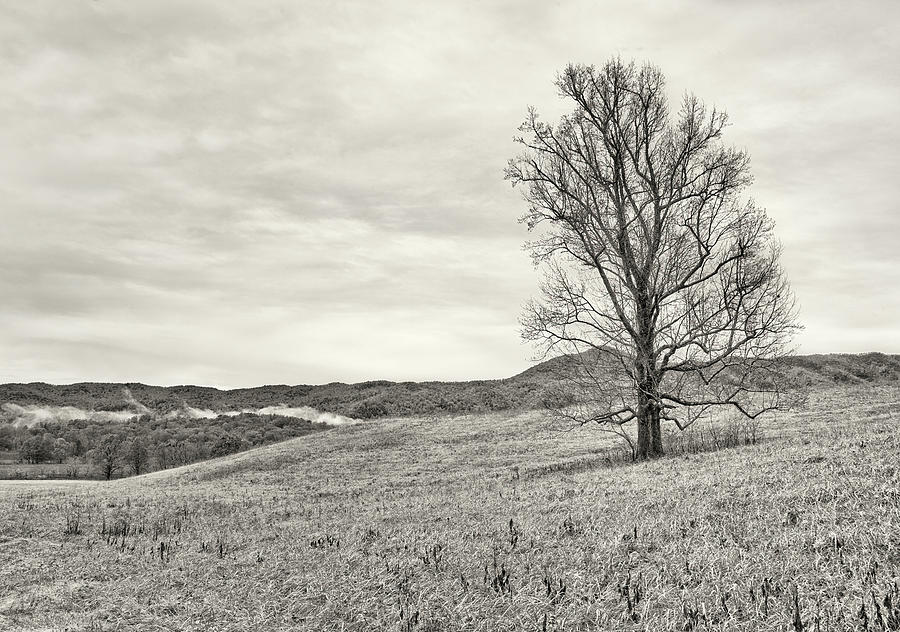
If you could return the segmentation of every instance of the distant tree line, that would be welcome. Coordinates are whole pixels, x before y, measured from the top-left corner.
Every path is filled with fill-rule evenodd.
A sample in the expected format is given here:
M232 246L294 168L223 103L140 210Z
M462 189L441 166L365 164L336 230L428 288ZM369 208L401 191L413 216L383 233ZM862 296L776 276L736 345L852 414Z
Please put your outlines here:
M334 383L314 386L302 385L295 386L275 385L226 391L195 386L160 387L137 384L88 383L71 385L27 384L0 384L0 402L11 402L21 405L72 406L86 410L125 411L142 412L135 407L134 400L159 415L181 410L185 405L201 409L222 410L258 409L269 406L310 406L319 410L359 419L392 416L482 412L539 407L545 394L548 380L552 381L552 375L529 371L524 374L503 380L479 380L463 382L394 382L378 380L354 384ZM133 398L123 395L127 391Z
M285 416L243 413L232 416L220 416L210 419L175 418L146 414L125 421L77 420L66 422L43 422L29 427L0 422L0 451L15 452L20 462L29 464L56 463L91 464L97 477L108 479L170 468L225 455L326 429L328 425Z
M549 390L546 384L535 381L504 380L496 381L405 383L387 383L376 392L346 408L348 414L355 419L368 419L389 416L401 416L458 413L476 413L539 407Z

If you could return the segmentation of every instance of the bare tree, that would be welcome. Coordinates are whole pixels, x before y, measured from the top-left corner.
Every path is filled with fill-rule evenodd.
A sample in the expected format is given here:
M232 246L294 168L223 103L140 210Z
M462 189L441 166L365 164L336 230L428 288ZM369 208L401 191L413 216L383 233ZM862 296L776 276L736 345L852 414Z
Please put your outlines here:
M751 418L780 405L776 363L797 327L794 299L779 263L780 248L773 235L771 219L744 194L751 181L748 154L721 142L728 117L688 93L675 114L670 113L663 74L653 65L636 66L614 58L601 68L571 64L555 81L562 97L574 103L574 111L553 125L542 122L533 108L520 128L523 153L510 161L505 175L514 185L523 185L528 210L522 219L538 237L528 244L536 265L544 264L547 273L542 288L543 300L530 303L522 320L524 337L542 343L546 353L569 352L577 361L570 370L580 403L558 407L559 414L579 423L594 423L628 438L623 425L636 419L638 428L634 457L644 459L663 454L660 420L670 420L682 429L715 406L730 406Z
M122 449L123 456L125 461L131 469L132 474L139 475L144 472L148 464L149 456L147 449L143 441L138 437L127 442Z
M121 459L123 442L120 436L113 434L107 434L101 440L99 444L92 452L92 459L100 468L102 473L106 480L110 480L118 467Z

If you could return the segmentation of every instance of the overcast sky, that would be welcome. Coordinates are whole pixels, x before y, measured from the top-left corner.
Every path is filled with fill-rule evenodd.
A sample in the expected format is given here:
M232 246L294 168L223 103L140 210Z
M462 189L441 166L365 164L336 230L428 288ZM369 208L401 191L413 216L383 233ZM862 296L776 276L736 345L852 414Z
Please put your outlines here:
M506 160L517 151L511 139L530 104L551 119L563 111L551 81L566 62L602 63L615 54L661 65L676 96L687 89L730 112L729 141L750 151L756 181L751 194L773 216L806 329L798 339L801 352L900 352L900 34L898 2L474 2L204 2L31 0L3 3L0 16L0 381L70 382L92 380L233 386L377 379L464 379L506 377L526 368L535 351L519 341L517 320L522 304L535 292L537 275L523 250L522 201L501 176Z

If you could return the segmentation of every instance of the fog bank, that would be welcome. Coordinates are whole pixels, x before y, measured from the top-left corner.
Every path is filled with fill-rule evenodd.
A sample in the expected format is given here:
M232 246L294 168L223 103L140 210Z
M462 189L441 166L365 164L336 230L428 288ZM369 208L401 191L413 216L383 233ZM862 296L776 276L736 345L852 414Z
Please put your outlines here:
M124 422L145 415L155 415L153 411L135 400L128 392L126 398L135 410L112 411L102 410L85 410L74 406L30 405L21 405L13 403L0 403L0 422L29 427L41 423L66 423L78 420ZM331 425L343 425L357 421L341 415L318 410L308 406L293 407L283 404L255 409L229 410L221 411L191 407L185 403L179 408L160 416L170 419L213 419L219 416L235 416L240 414L275 415L300 419Z

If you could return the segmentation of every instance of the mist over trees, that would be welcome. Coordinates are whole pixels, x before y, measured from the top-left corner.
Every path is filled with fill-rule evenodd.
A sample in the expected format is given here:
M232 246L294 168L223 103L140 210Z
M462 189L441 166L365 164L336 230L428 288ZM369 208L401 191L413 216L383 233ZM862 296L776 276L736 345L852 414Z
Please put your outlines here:
M533 108L520 128L522 153L509 162L505 177L521 189L529 208L522 219L537 236L529 245L534 261L545 270L541 299L529 304L522 320L524 338L542 344L546 353L569 353L577 359L570 379L579 396L559 401L554 410L577 424L595 423L630 440L623 426L634 419L637 425L636 459L662 455L661 421L670 421L683 429L712 408L725 406L751 417L779 407L781 392L776 360L783 355L797 326L794 299L781 267L771 218L745 194L752 180L747 153L722 142L728 116L687 93L674 111L669 106L663 73L653 65L638 66L615 58L602 67L570 65L557 77L556 87L574 109L554 125L541 121Z

